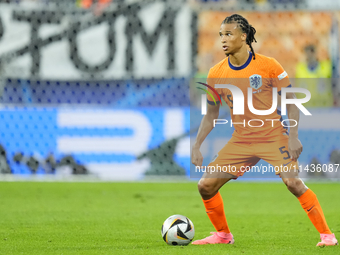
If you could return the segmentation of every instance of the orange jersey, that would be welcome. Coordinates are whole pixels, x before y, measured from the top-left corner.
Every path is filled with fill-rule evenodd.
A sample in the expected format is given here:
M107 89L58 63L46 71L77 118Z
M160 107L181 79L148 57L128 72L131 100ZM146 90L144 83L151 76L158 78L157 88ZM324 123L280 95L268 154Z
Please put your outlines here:
M244 115L234 115L233 112L234 97L230 90L225 88L216 88L217 91L230 108L231 117L232 121L232 125L235 129L233 135L236 141L273 141L278 139L288 131L281 123L281 112L275 108L274 112L268 115L257 115L251 112L248 106L248 88L251 88L252 92L253 107L257 110L268 110L272 107L273 99L273 94L272 90L275 86L279 95L281 92L281 88L290 86L290 82L287 74L281 65L274 59L257 53L255 61L250 51L249 58L245 64L239 67L235 67L229 62L229 58L226 58L210 69L208 76L207 83L214 88L216 84L228 84L236 86L243 92L244 98ZM208 103L214 103L209 93L207 95ZM207 90L214 96L213 90ZM284 125L290 125L287 121Z

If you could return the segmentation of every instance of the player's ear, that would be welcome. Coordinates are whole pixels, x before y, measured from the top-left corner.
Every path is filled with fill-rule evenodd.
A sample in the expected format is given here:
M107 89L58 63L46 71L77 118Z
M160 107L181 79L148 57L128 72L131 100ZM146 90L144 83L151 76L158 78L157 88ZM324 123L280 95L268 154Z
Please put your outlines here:
M246 33L242 33L241 36L242 41L246 41L247 35Z

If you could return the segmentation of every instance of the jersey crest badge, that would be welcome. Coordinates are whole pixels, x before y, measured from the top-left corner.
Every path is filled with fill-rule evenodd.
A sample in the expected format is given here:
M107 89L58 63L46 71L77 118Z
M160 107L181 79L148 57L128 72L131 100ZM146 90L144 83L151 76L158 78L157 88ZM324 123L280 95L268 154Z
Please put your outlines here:
M249 77L250 83L250 87L251 87L255 89L259 89L262 85L262 79L261 75L255 74Z

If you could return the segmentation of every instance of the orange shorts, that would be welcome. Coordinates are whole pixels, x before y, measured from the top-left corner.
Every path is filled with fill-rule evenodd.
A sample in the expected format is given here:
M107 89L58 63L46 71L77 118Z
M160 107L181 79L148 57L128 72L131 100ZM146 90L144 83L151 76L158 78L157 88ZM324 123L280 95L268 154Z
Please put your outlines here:
M210 163L208 167L210 172L225 172L235 176L235 178L242 176L245 172L250 171L263 173L275 171L276 174L280 174L281 172L298 171L298 165L297 161L293 161L290 157L288 150L288 136L282 136L276 141L268 141L249 143L251 142L236 142L233 136L229 141L218 153ZM262 159L271 165L255 166L260 159Z

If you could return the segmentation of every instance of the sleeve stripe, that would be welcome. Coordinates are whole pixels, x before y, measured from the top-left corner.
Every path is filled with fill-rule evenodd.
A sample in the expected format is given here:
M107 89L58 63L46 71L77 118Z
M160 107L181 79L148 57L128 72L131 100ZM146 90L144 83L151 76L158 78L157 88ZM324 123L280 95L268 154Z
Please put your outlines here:
M278 93L281 97L281 89ZM291 84L286 87L289 88L287 87L292 87L292 86Z
M208 104L213 105L215 105L220 104L219 100L218 102L217 100L216 104L214 103L216 102L207 100Z

